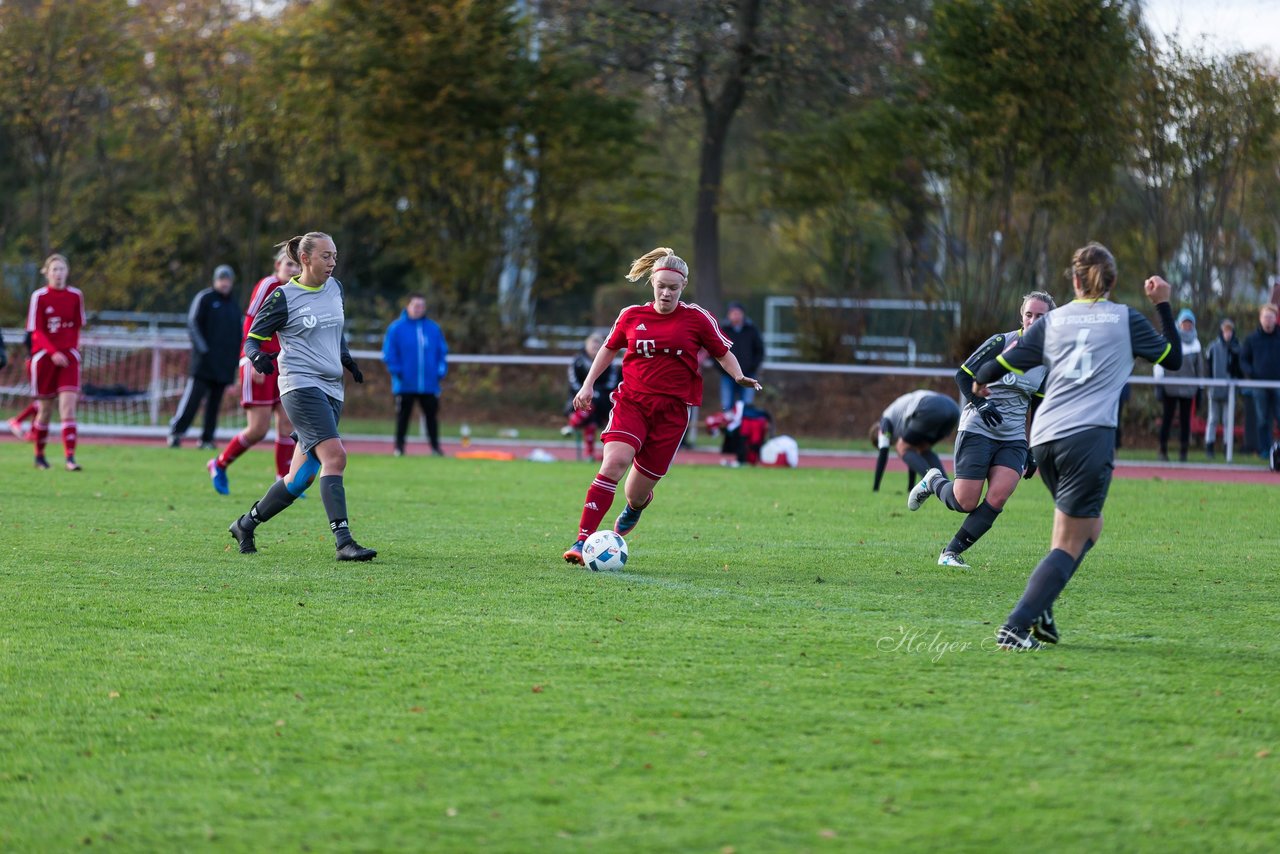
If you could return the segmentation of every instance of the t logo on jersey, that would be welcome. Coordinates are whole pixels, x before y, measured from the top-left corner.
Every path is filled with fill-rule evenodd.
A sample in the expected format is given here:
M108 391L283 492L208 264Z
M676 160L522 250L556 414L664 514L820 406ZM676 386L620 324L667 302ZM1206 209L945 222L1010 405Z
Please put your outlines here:
M656 340L648 339L636 339L636 351L647 358L652 358L656 348Z

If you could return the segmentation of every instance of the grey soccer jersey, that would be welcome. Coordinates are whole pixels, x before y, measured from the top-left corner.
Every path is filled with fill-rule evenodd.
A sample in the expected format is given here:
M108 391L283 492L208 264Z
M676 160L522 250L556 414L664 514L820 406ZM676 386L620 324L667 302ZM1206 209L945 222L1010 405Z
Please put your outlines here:
M902 439L911 444L932 444L940 441L954 430L959 418L959 407L950 397L928 390L920 390L898 397L881 415L881 429L893 437Z
M331 277L322 286L315 288L304 286L295 278L273 291L256 315L246 341L246 351L251 347L250 340L263 341L278 333L282 352L277 363L280 374L279 387L281 394L301 388L316 387L337 400L343 400L343 363L350 358L344 338L344 313L342 288L337 280Z
M1130 307L1105 300L1077 300L1048 313L996 359L1004 367L1017 373L1042 364L1049 368L1044 402L1036 412L1030 441L1033 446L1072 435L1092 427L1116 427L1119 394L1130 376L1136 355L1158 364L1170 355L1171 345L1142 314ZM1170 312L1166 302L1160 306L1162 317ZM1173 330L1171 315L1167 325Z
M890 433L894 438L902 437L907 420L916 410L923 401L938 394L929 390L918 390L899 397L882 413L882 423L887 420L891 426Z
M1009 371L989 385L989 399L996 404L1003 419L1002 423L995 427L990 427L981 419L972 403L966 403L962 411L958 431L981 434L997 441L1023 441L1026 437L1026 417L1032 398L1043 395L1043 388L1048 369L1042 364L1022 372ZM1003 342L1014 342L1021 336L1021 329L990 337L961 368L971 376L988 359L983 354L990 352L998 355L999 349L991 345Z

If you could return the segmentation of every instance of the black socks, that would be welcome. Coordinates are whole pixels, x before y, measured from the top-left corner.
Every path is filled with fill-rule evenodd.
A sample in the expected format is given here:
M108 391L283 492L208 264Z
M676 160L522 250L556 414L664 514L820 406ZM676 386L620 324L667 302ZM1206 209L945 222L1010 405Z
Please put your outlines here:
M342 476L330 476L319 477L321 498L330 522L330 526L335 538L337 548L341 548L353 541L348 524L344 485Z
M1007 619L1006 624L1022 630L1029 629L1033 621L1052 605L1080 564L1093 542L1088 540L1078 561L1064 550L1054 549L1046 555L1030 576L1024 594Z
M912 449L908 449L902 455L902 459L909 469L915 479L922 478L930 467L924 456Z
M954 537L948 545L947 550L958 554L964 552L986 533L993 525L1001 511L984 500L979 506L969 513ZM951 509L959 509L958 506Z
M296 498L289 490L284 479L274 482L260 501L256 502L249 512L241 517L240 523L242 528L251 531L260 524L268 520L292 504Z
M319 480L321 497L338 549L353 541L348 524L343 476L321 476ZM285 480L275 481L266 493L240 520L240 526L247 531L253 531L256 527L279 513L292 504L297 499L289 489Z

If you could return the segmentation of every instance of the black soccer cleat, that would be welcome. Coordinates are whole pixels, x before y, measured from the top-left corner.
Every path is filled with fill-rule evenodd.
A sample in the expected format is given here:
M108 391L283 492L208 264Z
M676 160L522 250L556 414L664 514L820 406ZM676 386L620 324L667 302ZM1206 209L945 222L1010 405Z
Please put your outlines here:
M1054 620L1051 606L1045 612L1032 623L1031 631L1035 638L1043 643L1058 644L1060 637L1058 628Z
M995 637L997 648L1006 650L1025 651L1031 651L1040 649L1041 645L1031 634L1030 630L1022 630L1006 624L1001 626L997 631Z
M40 454L34 457L34 468L41 470L46 470L50 469L50 465L44 455Z
M242 554L252 554L257 553L254 537L254 531L246 529L242 527L240 518L237 518L229 527L229 533L237 542L239 546L239 552Z
M377 550L366 548L361 546L353 540L337 549L336 556L337 560L342 561L368 561L373 559L377 554Z

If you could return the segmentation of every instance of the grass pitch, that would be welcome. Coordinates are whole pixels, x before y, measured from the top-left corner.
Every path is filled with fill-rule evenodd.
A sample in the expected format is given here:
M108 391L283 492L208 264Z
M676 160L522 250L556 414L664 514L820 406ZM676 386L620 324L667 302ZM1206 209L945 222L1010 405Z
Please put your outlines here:
M1275 488L1116 480L1103 537L1058 605L1064 643L1037 654L993 653L989 640L1047 547L1051 506L1040 482L1024 483L992 532L969 553L972 571L939 569L935 556L962 519L934 502L908 514L899 474L885 478L894 491L872 495L868 473L676 467L632 538L629 572L605 576L567 567L558 557L572 537L592 466L353 456L346 484L355 536L381 553L371 565L337 564L318 495L260 528L258 556L235 554L225 526L268 486L269 455L253 451L231 469L232 497L214 495L197 452L87 445L82 475L31 471L25 447L7 444L0 455L0 849L27 851L105 846L120 850L672 850L676 851L981 850L1042 845L1049 850L1271 850L1280 834L1280 696L1276 518L1280 507Z

